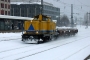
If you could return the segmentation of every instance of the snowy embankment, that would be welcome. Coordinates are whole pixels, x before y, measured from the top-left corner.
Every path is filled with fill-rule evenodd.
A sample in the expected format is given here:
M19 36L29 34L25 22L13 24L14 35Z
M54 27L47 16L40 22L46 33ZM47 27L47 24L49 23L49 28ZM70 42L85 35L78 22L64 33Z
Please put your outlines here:
M40 44L26 44L21 41L21 39L19 39L8 41L1 41L0 44L0 60L84 60L86 56L87 57L90 53L90 34L89 36L90 32L90 28L85 29L85 26L78 26L77 29L78 27L79 31L77 35L75 36L65 37L61 37L56 40L50 41L46 43ZM5 38L10 38L14 39L17 38L21 38L21 34L23 33L0 33L0 38L1 38L0 40L4 38L7 39Z
M5 40L14 39L21 38L21 34L23 33L19 32L21 33L0 33L0 40Z

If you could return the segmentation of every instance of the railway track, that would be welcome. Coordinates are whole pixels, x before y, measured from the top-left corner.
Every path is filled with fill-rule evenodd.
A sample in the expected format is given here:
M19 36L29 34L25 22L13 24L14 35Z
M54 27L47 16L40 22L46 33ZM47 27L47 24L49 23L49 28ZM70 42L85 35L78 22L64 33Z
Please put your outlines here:
M31 47L29 46L22 46L24 47L20 47L12 49L1 51L0 52L0 53L9 51L18 49L27 47ZM3 41L5 41L16 40L16 39L10 39L8 40L0 40L0 42ZM22 38L17 38L17 39L21 39ZM56 44L56 43L55 42L55 44Z
M64 60L65 60L74 55L86 48L90 46L90 44L86 45L86 46L82 48L70 55L63 59Z
M45 49L41 51L33 53L29 55L28 55L15 59L16 60L24 59L25 58L38 54L51 50L59 47L62 46L75 42L85 38L90 37L90 36L86 36L88 37L82 37L84 38L77 39L73 41L68 42L64 44L52 47L51 47L47 49ZM61 43L61 40L60 42L51 44L49 46L49 44L45 46L40 47L33 49L25 51L11 55L6 56L1 58L0 59L2 59L12 56L24 53L27 53L31 51L36 50L50 46L54 46L53 45ZM19 48L14 49L16 48L9 50L0 52L2 53L5 52L3 53L10 51L19 49ZM66 42L66 40L62 40L62 42ZM21 47L20 49L23 48L25 49L25 45L24 47ZM26 47L28 47L27 45ZM31 47L30 45L29 47ZM83 35L82 34L82 36L83 36Z
M41 51L35 53L22 57L21 57L17 59L14 60L18 60L28 57L38 54L51 50L65 45L70 44L75 42L83 39L84 38L80 39L78 40L78 39L64 44L55 46ZM85 47L79 50L79 51L85 48ZM76 51L74 54L77 53ZM58 44L57 42L56 44ZM89 35L89 37L90 37L90 36ZM86 36L86 38L87 38L87 37ZM59 41L59 43L60 43L60 42ZM51 44L51 46L52 46L52 45ZM88 46L89 46L89 45L88 44ZM86 47L87 47L87 46L86 45ZM70 56L69 55L69 57L70 57ZM67 56L67 58L68 58L68 57ZM66 59L66 58L65 57L65 59Z
M22 38L18 38L12 39L14 38L10 39L6 39L0 40L0 42L4 41L8 41L20 39Z
M90 47L90 44L88 44L88 42L84 43L83 44L79 46L80 48L76 47L67 52L67 54L65 53L60 56L60 55L59 56L56 56L56 58L52 60L71 60L71 59L68 59L76 54L84 50L84 49L86 49L86 48ZM81 59L79 59L77 58L77 60L81 60ZM73 53L70 52L73 51ZM89 38L88 36L87 38ZM61 59L60 57L62 57ZM82 41L81 42L82 42ZM85 52L85 51L84 51ZM83 59L82 60L83 60Z
M5 53L6 52L15 50L23 48L30 47L30 46L23 46L21 47L15 48L2 51L0 51L0 53L4 53L3 52ZM34 45L33 45L32 46L36 46Z
M89 55L83 60L90 60L90 55Z
M64 45L63 46L75 42L75 41L78 41L87 37L86 37L72 41L68 42L61 45L61 44L57 46L51 47L47 49L38 52L40 52L32 53L32 54L22 57L15 60L18 60L21 59L38 54L49 50L54 49ZM39 48L31 49L31 50L27 50L28 51L20 52L20 53L17 53L12 55L10 55L0 58L0 59L3 59L11 56L18 55L18 54L26 53L34 50L38 50L38 49L45 48L45 47L52 46L56 44L62 43L61 42L58 42L58 43L52 43L53 44L47 45L47 46L38 47ZM21 49L21 48L24 48L24 49L29 46L26 46L26 47L16 48L16 49L6 50L6 51L3 51L1 53L5 52L4 53L9 51L16 50L16 49ZM62 40L62 42L66 42L65 40ZM90 37L90 36L89 36ZM30 46L29 47L30 47Z

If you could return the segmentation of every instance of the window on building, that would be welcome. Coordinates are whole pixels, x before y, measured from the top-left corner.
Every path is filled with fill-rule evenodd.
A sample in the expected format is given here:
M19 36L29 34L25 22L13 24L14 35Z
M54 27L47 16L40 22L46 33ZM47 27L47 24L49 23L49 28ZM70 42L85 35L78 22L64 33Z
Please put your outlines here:
M0 0L3 1L5 0Z
M10 11L8 11L8 15L10 15Z
M5 4L5 8L7 8L7 4Z
M10 9L10 5L8 5L8 9Z
M7 15L7 11L5 11L5 15Z
M7 1L10 2L10 0Z
M1 10L1 15L4 15L4 10Z
M1 3L1 8L4 8L4 3Z
M7 0L4 1L7 2Z

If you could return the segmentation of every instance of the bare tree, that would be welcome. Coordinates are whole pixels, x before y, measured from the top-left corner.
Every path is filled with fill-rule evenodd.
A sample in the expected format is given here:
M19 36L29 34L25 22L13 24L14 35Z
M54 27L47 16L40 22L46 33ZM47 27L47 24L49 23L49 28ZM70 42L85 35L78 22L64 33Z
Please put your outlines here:
M69 26L70 22L68 17L65 15L63 15L60 20L61 24L61 26Z

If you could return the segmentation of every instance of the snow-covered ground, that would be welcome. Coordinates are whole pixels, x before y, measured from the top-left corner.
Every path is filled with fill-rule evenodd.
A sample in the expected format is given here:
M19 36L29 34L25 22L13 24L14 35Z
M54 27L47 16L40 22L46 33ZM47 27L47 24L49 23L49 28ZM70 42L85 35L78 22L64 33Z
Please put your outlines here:
M61 37L56 40L50 41L46 43L40 44L26 44L21 41L21 34L23 33L0 33L0 60L84 60L90 53L90 27L86 29L85 30L85 26L78 26L77 29L78 27L79 31L77 35L68 37Z
M17 38L15 39L20 38L21 38L22 33L21 32L19 33L0 33L0 40L5 40L14 39Z

